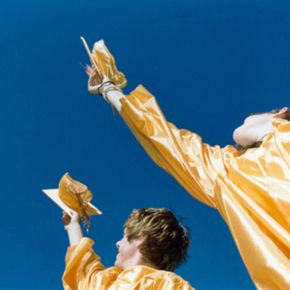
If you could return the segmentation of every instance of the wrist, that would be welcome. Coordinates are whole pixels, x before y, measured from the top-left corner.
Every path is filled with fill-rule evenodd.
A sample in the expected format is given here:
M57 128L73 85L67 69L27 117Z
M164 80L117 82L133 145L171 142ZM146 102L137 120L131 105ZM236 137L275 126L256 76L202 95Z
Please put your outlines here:
M65 230L67 230L67 231L76 229L80 228L80 224L79 221L71 221L69 224L64 226Z
M81 240L83 236L81 227L79 223L80 222L73 222L66 226L65 227L65 228L67 231L68 236L70 245L74 245L78 244L80 240Z
M111 82L108 82L104 83L100 89L100 93L101 93L103 97L106 102L110 103L110 101L108 97L108 93L110 92L114 92L119 91L117 92L122 92L121 89Z

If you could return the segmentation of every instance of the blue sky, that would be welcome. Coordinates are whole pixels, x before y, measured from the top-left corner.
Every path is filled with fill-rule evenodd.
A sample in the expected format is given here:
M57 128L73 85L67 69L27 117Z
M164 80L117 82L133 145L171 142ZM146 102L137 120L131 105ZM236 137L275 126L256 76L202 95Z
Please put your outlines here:
M232 143L232 131L251 112L263 111L289 104L290 54L290 1L226 0L153 0L141 1L53 0L31 1L2 0L0 6L0 76L1 108L0 120L1 136L1 185L2 207L0 219L2 256L0 289L51 289L62 289L61 283L67 240L60 218L61 211L41 193L41 189L55 187L63 174L68 171L75 178L89 185L94 194L94 202L105 214L92 220L93 225L90 234L96 241L95 249L107 266L112 265L116 254L115 242L122 236L122 224L133 208L148 207L167 207L183 218L186 225L191 228L192 244L189 261L176 272L198 289L255 289L252 283L226 226L218 213L193 199L179 185L148 158L119 116L114 117L109 106L101 99L88 94L86 90L86 77L80 65L89 61L79 38L82 34L90 44L102 37L115 56L119 67L128 77L127 93L141 83L155 95L169 120L181 128L187 128L201 135L206 143L224 145Z

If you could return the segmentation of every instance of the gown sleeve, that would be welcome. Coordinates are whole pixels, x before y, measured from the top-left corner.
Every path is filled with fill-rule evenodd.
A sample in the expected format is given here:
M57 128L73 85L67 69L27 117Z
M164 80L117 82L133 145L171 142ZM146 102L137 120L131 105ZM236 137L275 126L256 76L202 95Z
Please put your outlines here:
M169 173L194 197L207 204L216 208L229 226L230 231L254 283L258 289L289 289L289 256L289 243L290 239L289 230L289 167L290 163L289 154L289 122L285 120L273 120L273 131L265 137L260 147L247 150L244 154L240 154L236 149L231 146L223 148L216 146L212 147L203 143L199 136L186 130L178 129L167 121L163 115L154 97L142 87L139 87L126 98L122 98L121 114L125 121L152 159Z
M62 278L63 284L65 290L82 290L103 289L107 289L115 280L119 273L118 269L115 267L113 267L106 269L102 263L100 257L96 255L92 249L94 242L88 238L84 238L76 245L68 248L65 260L66 267Z
M122 106L120 114L137 139L154 162L170 174L193 196L202 202L212 207L216 207L214 187L216 177L220 172L226 170L223 161L223 156L227 149L222 149L218 146L213 147L203 143L200 136L187 130L175 128L176 126L167 121L155 99L144 87L140 85L128 96L121 99ZM233 148L228 149L229 153Z

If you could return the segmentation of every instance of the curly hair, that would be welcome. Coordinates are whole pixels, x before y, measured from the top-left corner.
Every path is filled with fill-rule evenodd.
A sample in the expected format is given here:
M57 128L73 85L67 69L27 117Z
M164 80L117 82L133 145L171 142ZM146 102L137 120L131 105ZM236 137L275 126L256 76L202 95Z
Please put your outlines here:
M133 211L124 225L124 226L128 241L130 242L139 238L145 237L144 241L141 245L139 249L142 256L142 263L151 265L158 269L172 271L187 260L187 253L190 243L188 230L182 225L170 210L163 208L143 208Z

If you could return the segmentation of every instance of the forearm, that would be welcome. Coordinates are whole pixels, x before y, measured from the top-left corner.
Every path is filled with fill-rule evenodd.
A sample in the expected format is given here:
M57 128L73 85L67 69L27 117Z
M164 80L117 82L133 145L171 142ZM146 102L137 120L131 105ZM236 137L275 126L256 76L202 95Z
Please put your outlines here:
M65 227L65 228L67 232L69 240L70 246L72 246L78 244L79 242L83 237L83 235L81 227L79 222L73 222L66 226Z
M109 103L119 112L121 111L121 106L122 106L120 101L124 96L123 92L119 91L109 91L106 97Z
M109 103L119 112L121 111L121 107L122 105L120 101L125 96L122 91L122 90L118 88L118 87L111 83L107 83L109 84L104 84L100 90L100 92L106 101Z

